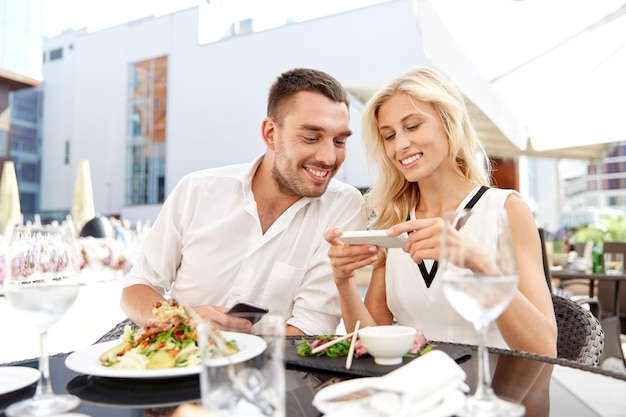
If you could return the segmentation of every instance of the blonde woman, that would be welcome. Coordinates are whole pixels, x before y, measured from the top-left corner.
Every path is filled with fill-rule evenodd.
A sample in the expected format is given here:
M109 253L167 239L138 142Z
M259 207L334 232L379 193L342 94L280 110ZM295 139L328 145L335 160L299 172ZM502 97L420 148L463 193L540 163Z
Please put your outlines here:
M420 67L411 70L392 81L372 97L366 107L363 118L363 135L369 160L378 170L378 179L366 197L366 207L372 215L371 229L388 229L388 234L394 236L408 231L408 238L403 248L385 250L372 245L348 245L337 240L343 231L337 228L327 231L324 236L331 245L328 253L333 267L334 281L339 292L345 326L350 330L359 319L362 326L389 324L394 321L421 329L428 339L464 343L476 343L474 329L450 307L443 295L436 268L444 213L473 205L472 213L461 231L466 237L490 220L485 215L486 208L504 207L510 220L519 270L519 286L512 302L489 332L488 345L555 356L557 331L551 298L543 271L539 236L531 211L516 191L491 187L489 159L471 123L461 94L443 77L432 69ZM370 283L363 303L355 282L355 270L372 265L373 269Z

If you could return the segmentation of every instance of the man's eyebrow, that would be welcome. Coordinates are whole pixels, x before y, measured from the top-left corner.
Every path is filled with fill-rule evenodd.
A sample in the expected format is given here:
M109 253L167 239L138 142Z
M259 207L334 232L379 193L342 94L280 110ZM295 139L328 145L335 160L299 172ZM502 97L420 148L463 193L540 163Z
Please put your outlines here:
M299 129L317 132L324 132L327 130L322 127L317 125L307 124L303 124L299 126ZM338 136L343 137L348 137L352 135L354 133L350 130L349 130L341 132Z

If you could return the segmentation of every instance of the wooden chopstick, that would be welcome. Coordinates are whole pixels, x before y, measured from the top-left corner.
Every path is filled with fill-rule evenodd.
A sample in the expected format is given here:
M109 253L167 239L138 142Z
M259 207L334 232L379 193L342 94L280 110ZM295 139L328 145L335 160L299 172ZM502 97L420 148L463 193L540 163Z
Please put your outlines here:
M345 367L349 370L351 367L352 362L355 349L355 346L359 328L360 326L360 321L358 320L357 319L354 330L352 334L352 338L351 343L348 354Z
M353 332L350 333L345 335L334 339L330 341L318 346L311 350L311 353L314 354L318 353L329 347L330 347L336 344L353 336Z

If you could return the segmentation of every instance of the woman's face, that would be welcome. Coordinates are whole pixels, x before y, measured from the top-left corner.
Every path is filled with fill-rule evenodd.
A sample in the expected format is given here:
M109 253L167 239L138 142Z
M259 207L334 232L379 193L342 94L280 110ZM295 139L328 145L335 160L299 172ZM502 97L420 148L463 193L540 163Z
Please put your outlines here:
M404 93L397 93L380 106L377 117L380 135L383 141L386 155L408 181L414 182L432 175L443 164L448 163L448 157L449 149L448 138L440 118L432 105L412 98Z

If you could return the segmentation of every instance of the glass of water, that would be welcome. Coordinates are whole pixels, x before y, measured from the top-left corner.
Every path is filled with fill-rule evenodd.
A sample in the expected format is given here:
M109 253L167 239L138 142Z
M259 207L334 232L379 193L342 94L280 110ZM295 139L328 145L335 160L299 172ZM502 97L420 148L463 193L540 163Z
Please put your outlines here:
M525 410L523 406L497 397L491 386L491 377L486 343L489 326L498 318L511 302L517 288L518 274L513 243L506 210L500 209L489 213L485 218L490 220L470 236L465 235L457 226L459 219L466 218L467 212L447 213L441 245L440 262L444 295L453 308L464 318L472 324L478 335L478 383L474 394L468 398L465 408L459 416L522 416Z
M222 417L244 417L248 416L271 417L285 417L285 393L286 389L284 360L285 340L285 322L282 316L270 313L265 315L253 328L253 334L215 330L209 323L203 322L198 326L202 363L202 367L200 383L202 403L203 407ZM212 352L223 341L234 340L238 340L239 353L223 358L216 358Z
M13 404L6 409L6 416L45 416L65 412L76 408L80 401L78 397L71 395L59 395L54 393L51 385L48 356L45 351L45 338L51 326L59 320L70 308L77 297L79 290L79 277L78 260L73 238L69 230L62 227L42 226L16 227L9 243L7 261L7 276L4 282L4 294L8 303L26 323L36 328L40 335L40 356L39 367L41 375L34 397Z

